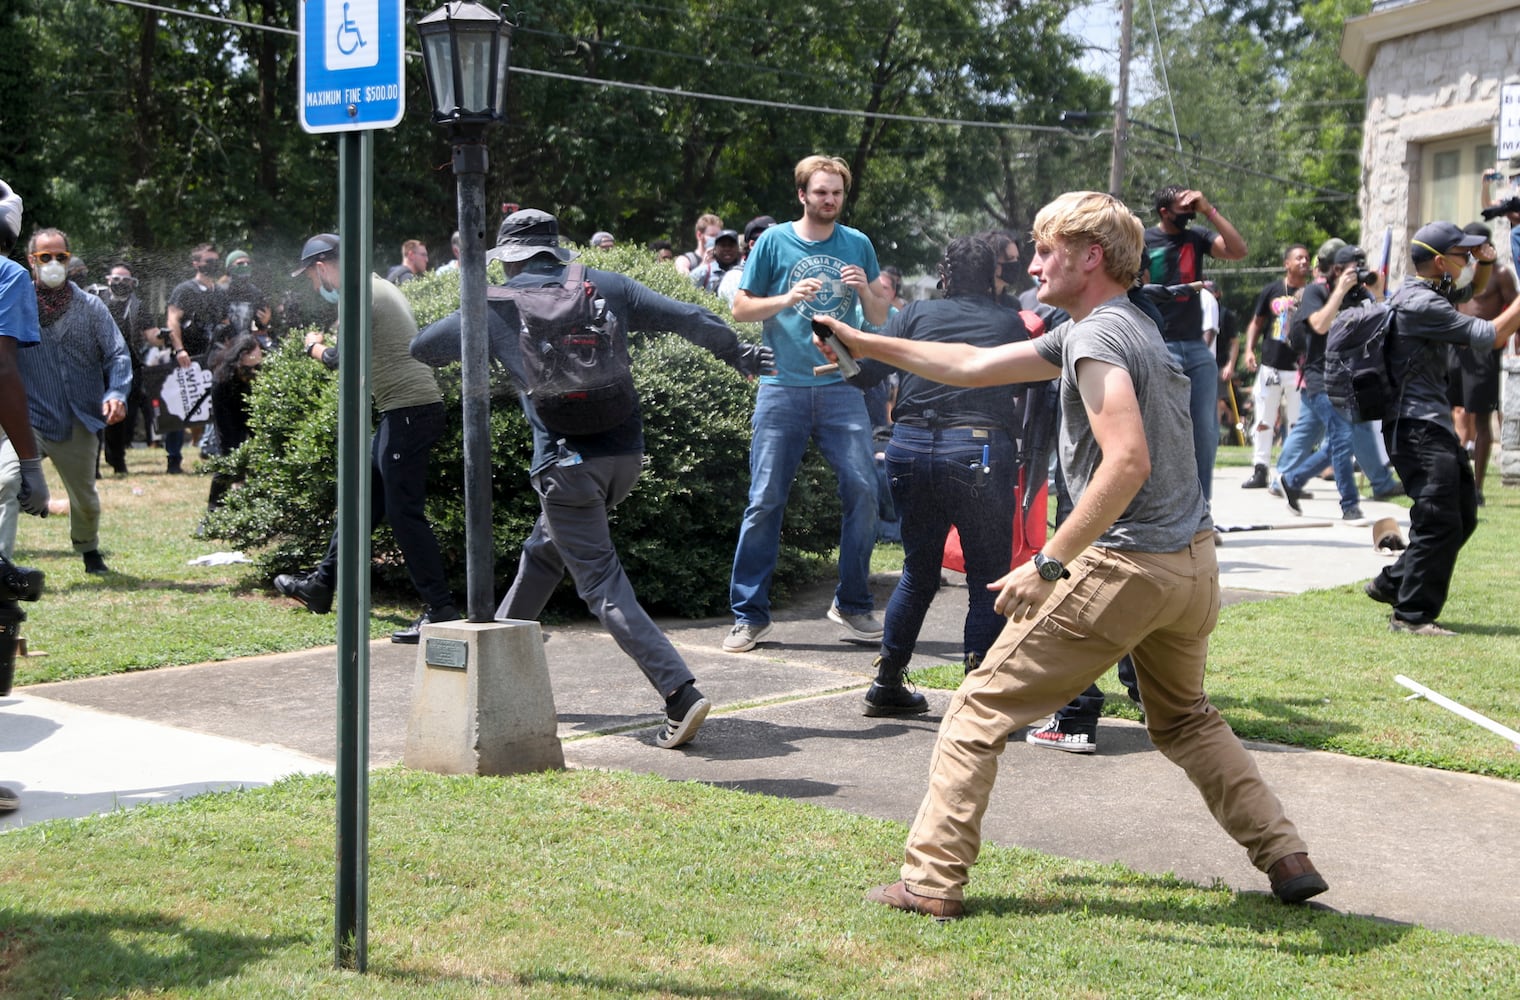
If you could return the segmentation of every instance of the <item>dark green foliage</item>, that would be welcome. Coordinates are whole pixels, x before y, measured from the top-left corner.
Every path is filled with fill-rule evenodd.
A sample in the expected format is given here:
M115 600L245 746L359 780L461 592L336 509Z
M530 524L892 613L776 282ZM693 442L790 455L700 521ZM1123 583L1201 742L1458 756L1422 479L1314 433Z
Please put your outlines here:
M690 616L718 614L727 607L729 574L749 483L749 424L755 388L722 362L674 335L658 334L634 338L634 368L645 424L647 465L638 486L612 516L612 532L626 570L646 608ZM266 575L308 568L325 552L334 523L337 377L293 347L267 358L254 389L250 441L234 455L216 461L225 467L246 469L247 481L211 519L211 529L239 547L262 548L259 570ZM538 501L526 475L532 454L531 435L508 377L498 367L493 374L492 415L493 503L492 524L498 597L515 573L520 546L538 515ZM813 558L830 553L836 545L840 513L833 474L813 449L793 485L777 576L777 590L817 567ZM438 373L450 424L430 466L428 511L456 591L464 593L463 454L458 366L449 366ZM626 271L663 293L726 311L723 305L639 250L586 253L590 266ZM403 285L421 326L458 307L458 279L444 274ZM376 585L407 591L410 583L387 528L372 538ZM579 604L567 580L556 606L574 612Z

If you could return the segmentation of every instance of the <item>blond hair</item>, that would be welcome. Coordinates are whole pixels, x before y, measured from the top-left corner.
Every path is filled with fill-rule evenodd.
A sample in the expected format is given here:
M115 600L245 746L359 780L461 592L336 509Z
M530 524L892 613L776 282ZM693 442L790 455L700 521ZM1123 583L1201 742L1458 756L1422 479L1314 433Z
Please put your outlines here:
M812 155L798 162L794 169L795 184L799 191L805 190L811 177L820 171L837 175L841 178L846 192L850 190L852 182L852 175L847 163L842 158L819 155Z
M1036 241L1049 245L1060 243L1068 245L1095 244L1103 251L1105 274L1126 287L1133 282L1140 268L1144 228L1137 216L1117 198L1101 192L1068 192L1058 197L1041 209L1034 220L1032 235Z
M711 227L715 226L721 229L722 225L721 219L717 214L707 213L700 216L695 223L695 232L699 249L701 248L706 231Z

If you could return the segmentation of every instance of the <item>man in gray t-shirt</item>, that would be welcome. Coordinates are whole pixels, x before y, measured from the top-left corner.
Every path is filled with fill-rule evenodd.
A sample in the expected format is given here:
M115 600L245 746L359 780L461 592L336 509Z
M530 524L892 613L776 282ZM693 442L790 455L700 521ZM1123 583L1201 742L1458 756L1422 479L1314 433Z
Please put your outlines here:
M867 335L827 320L851 351L948 384L983 385L1062 378L1061 464L1075 507L1035 557L991 585L999 591L994 607L1009 621L980 666L969 675L947 708L937 739L928 791L909 835L901 882L871 890L868 899L946 920L964 915L963 890L980 847L980 824L1008 735L1065 705L1127 652L1133 657L1152 742L1189 776L1224 829L1241 844L1283 902L1300 903L1328 888L1307 856L1306 847L1253 761L1201 689L1210 633L1218 620L1219 590L1211 522L1196 473L1188 416L1189 384L1152 322L1126 300L1126 291L1141 262L1142 226L1121 202L1105 194L1074 191L1049 204L1034 219L1035 254L1028 270L1040 282L1039 300L1068 310L1073 321L1034 341L986 349Z

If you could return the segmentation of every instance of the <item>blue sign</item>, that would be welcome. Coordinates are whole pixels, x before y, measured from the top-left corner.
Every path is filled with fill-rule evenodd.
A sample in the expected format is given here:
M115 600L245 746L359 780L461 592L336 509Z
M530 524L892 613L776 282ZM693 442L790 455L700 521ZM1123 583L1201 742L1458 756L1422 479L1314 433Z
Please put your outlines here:
M404 10L400 0L300 0L298 91L301 127L310 134L388 128L399 122L405 110L404 39Z

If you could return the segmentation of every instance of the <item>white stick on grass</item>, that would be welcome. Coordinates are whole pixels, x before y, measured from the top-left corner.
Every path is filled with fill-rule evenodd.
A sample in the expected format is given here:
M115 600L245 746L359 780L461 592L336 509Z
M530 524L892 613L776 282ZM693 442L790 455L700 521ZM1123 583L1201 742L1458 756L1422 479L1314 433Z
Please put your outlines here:
M1399 684L1414 691L1406 700L1423 697L1444 708L1510 741L1516 750L1520 750L1520 732L1509 728L1418 683L1403 675L1396 675L1394 679Z

